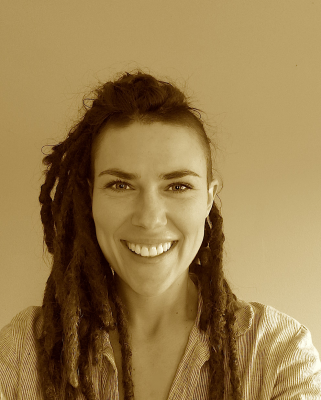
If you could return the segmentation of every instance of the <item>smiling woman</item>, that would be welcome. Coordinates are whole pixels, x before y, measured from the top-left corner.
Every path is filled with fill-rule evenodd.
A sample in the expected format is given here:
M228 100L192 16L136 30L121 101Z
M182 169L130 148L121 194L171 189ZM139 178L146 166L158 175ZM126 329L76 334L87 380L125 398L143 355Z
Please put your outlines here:
M218 182L213 173L210 144L198 110L191 106L182 92L173 85L138 71L132 74L126 73L98 88L92 105L64 141L54 146L51 153L43 159L47 168L39 199L46 246L53 257L52 270L46 285L42 307L30 307L20 313L0 332L0 391L5 399L106 399L167 400L244 399L249 400L274 399L319 399L321 394L321 363L308 329L292 318L268 306L257 303L245 303L233 294L223 272L223 249L224 237L220 212L215 203Z
M148 124L134 122L126 127L111 127L107 125L101 132L102 136L94 158L94 179L92 191L92 209L98 243L106 258L121 282L125 282L135 292L148 296L165 295L166 291L182 276L186 280L188 268L200 248L204 234L204 222L210 211L218 183L214 180L207 188L207 168L202 146L197 135L188 127L155 122ZM143 320L150 322L154 319L158 322L160 318L153 307ZM133 245L138 256L124 247L127 243ZM118 177L127 177L127 181L114 181L115 170ZM162 256L156 258L158 246ZM164 300L159 299L164 313ZM133 310L140 309L142 307L138 304ZM146 270L146 265L154 266ZM132 300L127 302L132 306ZM121 152L114 151L121 148Z

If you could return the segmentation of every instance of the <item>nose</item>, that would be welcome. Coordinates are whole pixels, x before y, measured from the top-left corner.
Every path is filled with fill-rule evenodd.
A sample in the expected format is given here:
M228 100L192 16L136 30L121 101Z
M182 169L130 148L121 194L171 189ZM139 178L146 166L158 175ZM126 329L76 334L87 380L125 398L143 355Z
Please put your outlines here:
M148 191L148 193L141 193L137 201L136 208L134 213L132 217L132 224L136 226L142 227L146 229L152 230L161 227L166 226L167 223L166 210L164 203L157 193L155 192Z

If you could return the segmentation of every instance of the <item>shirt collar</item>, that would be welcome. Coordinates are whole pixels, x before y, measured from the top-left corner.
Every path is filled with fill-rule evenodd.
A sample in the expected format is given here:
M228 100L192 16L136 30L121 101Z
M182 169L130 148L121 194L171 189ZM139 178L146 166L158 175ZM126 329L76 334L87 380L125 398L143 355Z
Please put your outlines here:
M190 273L190 277L196 285L198 290L198 309L196 318L189 338L188 345L193 348L193 342L197 342L200 349L199 351L203 351L205 358L209 358L209 326L206 333L199 329L199 324L203 303L203 299L201 293L201 285L196 274ZM236 337L243 335L249 330L252 325L254 314L253 307L249 303L237 298L231 305L232 309L235 313L236 318L235 325L235 333ZM112 356L113 352L109 336L110 335L106 333L104 343L104 351L108 358L113 361L112 363L115 368L114 361Z
M248 303L236 297L236 300L231 304L231 308L234 312L236 317L235 326L235 332L236 336L240 336L245 334L249 330L252 325L253 320L254 316L254 312L252 306ZM196 274L190 272L190 277L196 285L198 289L198 310L196 319L195 324L199 330L199 322L202 308L203 304L203 300L201 294L201 285L199 280Z
M235 313L236 318L235 325L235 332L237 337L243 335L251 328L254 316L254 312L251 304L237 298L231 305L232 309ZM198 278L196 274L190 273L190 277L196 285L198 289L198 309L196 318L192 329L194 336L197 335L199 344L205 349L205 345L209 343L208 335L210 334L208 329L206 333L201 331L199 328L199 324L203 301L201 293L201 286ZM104 351L107 356L110 360L113 360L112 354L113 354L112 348L109 336L107 333L104 337ZM43 326L43 316L41 312L36 322L36 337L40 338L42 332Z

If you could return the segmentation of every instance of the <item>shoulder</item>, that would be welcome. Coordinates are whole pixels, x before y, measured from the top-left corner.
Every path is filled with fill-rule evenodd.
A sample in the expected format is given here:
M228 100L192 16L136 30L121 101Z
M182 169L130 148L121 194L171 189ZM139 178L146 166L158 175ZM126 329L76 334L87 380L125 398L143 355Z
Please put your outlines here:
M12 321L1 329L0 334L0 373L6 371L7 375L9 372L13 375L19 370L22 360L25 354L35 353L36 341L40 334L42 329L42 307L31 306L18 313L12 320Z
M30 306L17 314L10 323L2 328L0 332L0 363L12 361L15 359L18 361L24 349L36 346L35 345L36 339L40 336L43 322L42 308L38 306Z
M237 298L233 306L236 317L236 323L237 335L240 336L250 330L254 330L255 331L263 329L266 333L270 332L275 334L279 332L284 331L295 333L302 328L308 330L305 326L292 317L276 309L271 306L256 302L247 302Z
M43 321L42 318L42 307L32 306L23 310L16 315L9 324L3 327L0 332L0 395L9 400L18 398L39 398L35 395L38 389L36 364L37 360L36 342L41 333ZM28 385L24 384L28 381Z
M0 344L4 339L5 337L9 337L16 341L23 337L27 334L32 332L33 335L36 336L41 333L42 323L42 307L38 306L30 306L20 312L12 319L10 323L2 328L0 332Z
M307 345L312 344L311 334L308 328L292 317L274 308L274 307L257 302L248 302L238 299L237 299L233 307L236 317L236 335L240 337L251 337L254 341L267 343L277 341L280 347L283 343L284 346L290 342L301 340L301 345Z
M321 395L321 367L320 356L312 341L311 333L308 328L292 317L270 306L255 302L247 302L237 299L234 305L234 309L236 316L236 328L241 368L244 374L244 378L250 388L254 385L250 377L259 376L265 390L271 390L268 395L273 397L282 393L293 394L296 390L307 395L309 399L320 398L312 396Z

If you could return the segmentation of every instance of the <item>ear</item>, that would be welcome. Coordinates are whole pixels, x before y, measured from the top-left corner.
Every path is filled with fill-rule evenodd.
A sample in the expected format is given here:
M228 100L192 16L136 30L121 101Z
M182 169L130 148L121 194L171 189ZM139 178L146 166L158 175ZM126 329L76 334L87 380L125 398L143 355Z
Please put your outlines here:
M207 211L207 216L208 216L212 208L216 193L217 193L219 185L219 183L217 179L215 179L210 183L208 191Z

